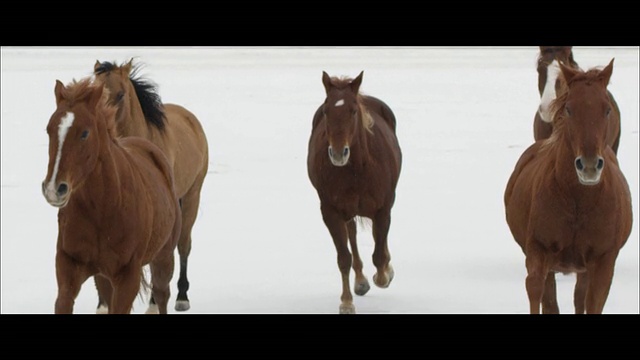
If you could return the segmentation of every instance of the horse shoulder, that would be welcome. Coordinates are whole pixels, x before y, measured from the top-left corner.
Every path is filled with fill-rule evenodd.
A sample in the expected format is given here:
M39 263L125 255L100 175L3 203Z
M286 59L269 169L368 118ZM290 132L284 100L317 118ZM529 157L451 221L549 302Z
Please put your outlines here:
M375 97L366 95L368 96L364 96L365 104L370 111L373 111L380 115L385 122L390 126L391 130L395 133L396 129L396 119L395 115L389 106L383 101Z
M507 186L505 192L504 199L505 205L509 206L508 205L512 196L515 185L520 176L523 171L536 157L543 142L539 141L530 146L523 152L515 166L515 167L508 181Z
M166 156L160 148L152 142L140 137L127 137L119 139L122 147L128 149L130 153L135 154L144 159L160 171L164 176L171 189L174 188L173 172Z

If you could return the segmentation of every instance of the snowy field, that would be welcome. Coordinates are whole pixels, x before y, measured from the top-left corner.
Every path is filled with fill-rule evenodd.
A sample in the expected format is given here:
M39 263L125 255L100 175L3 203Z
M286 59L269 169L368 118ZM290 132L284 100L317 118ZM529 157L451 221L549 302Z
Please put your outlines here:
M375 270L372 263L373 241L369 228L359 228L359 247L372 288L365 297L353 296L357 313L424 314L523 314L529 312L525 286L525 257L509 232L504 213L503 192L519 155L533 142L533 117L539 101L536 66L537 47L485 48L185 48L2 48L1 183L1 314L52 314L57 290L54 261L57 232L57 211L41 195L41 183L46 175L48 140L45 128L55 106L53 90L57 78L65 83L90 75L96 60L122 62L133 57L146 65L140 73L156 82L163 101L183 105L200 118L210 142L210 165L193 234L193 249L189 262L191 310L183 314L333 314L339 311L341 284L334 246L321 218L318 198L307 176L306 155L312 117L325 95L321 79L323 69L331 75L355 76L364 69L362 92L384 99L396 113L397 131L404 158L389 236L389 246L396 275L389 289L376 288L371 280ZM638 168L639 48L575 48L574 55L581 68L603 66L616 57L610 88L622 112L622 132L618 161L631 187L634 222L632 234L619 255L605 313L639 314ZM560 312L572 314L573 275L557 275ZM93 313L98 300L92 279L85 283L75 304L75 313ZM176 268L169 307L173 314L178 273ZM133 313L142 313L147 309L143 298L136 298Z

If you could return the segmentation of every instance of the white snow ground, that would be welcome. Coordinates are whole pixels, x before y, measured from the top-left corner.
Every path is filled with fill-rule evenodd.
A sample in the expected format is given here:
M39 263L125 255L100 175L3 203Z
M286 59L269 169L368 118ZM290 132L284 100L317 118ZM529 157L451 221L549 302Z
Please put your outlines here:
M56 292L54 257L57 232L57 211L42 198L41 183L46 173L48 139L44 129L55 106L53 90L56 78L65 83L90 75L95 60L123 62L134 56L145 65L142 74L158 83L163 101L181 104L195 113L203 123L210 145L210 171L204 185L199 216L193 231L193 247L189 269L191 310L184 314L253 313L337 314L341 287L335 249L321 218L318 199L306 172L306 155L312 115L325 96L320 74L355 76L364 69L362 91L385 100L395 112L404 159L388 241L396 276L388 290L373 286L367 296L354 298L357 313L476 314L527 314L524 256L511 236L504 217L503 192L508 178L521 152L533 142L532 121L538 105L536 47L484 48L329 48L191 48L68 48L2 47L1 190L1 314L52 314ZM622 112L622 136L618 157L633 196L634 226L630 239L619 255L605 313L639 314L638 167L639 48L575 47L574 54L582 68L604 65L616 57L610 88ZM574 275L558 275L558 298L562 313L571 313ZM75 313L94 313L97 299L92 280L85 283L75 305ZM370 259L374 244L368 228L359 228L359 243L369 280L375 271ZM177 270L172 281L171 314L177 292ZM133 313L143 313L147 304L137 298Z

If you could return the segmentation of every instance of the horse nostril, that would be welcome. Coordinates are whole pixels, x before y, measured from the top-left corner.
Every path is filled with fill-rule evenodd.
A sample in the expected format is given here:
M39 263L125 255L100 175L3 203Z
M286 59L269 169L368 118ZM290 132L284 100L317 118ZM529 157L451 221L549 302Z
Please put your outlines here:
M576 168L581 171L582 170L584 169L584 166L580 157L578 157L577 159L576 157L575 164Z
M349 148L347 147L345 147L343 151L343 156L345 156L345 157L349 155Z
M328 152L330 157L333 157L333 153L332 148L330 145L328 148Z
M602 169L604 165L604 160L603 158L599 158L598 161L597 166L597 170L602 170Z
M64 195L67 193L68 189L68 187L66 183L61 183L58 188L57 190L57 194L60 196Z

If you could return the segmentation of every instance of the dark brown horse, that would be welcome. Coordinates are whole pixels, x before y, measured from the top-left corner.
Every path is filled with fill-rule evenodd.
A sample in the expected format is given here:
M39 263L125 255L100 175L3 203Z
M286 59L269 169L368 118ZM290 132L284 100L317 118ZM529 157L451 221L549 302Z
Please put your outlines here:
M129 313L143 279L142 267L149 263L151 271L152 293L160 313L166 313L174 264L174 254L181 226L180 209L174 185L173 174L166 157L158 147L139 137L119 138L116 133L115 114L117 109L107 104L107 97L102 86L95 87L86 79L65 87L60 81L56 81L55 94L57 108L51 117L47 127L49 138L49 159L47 175L42 184L43 195L51 205L59 208L58 217L59 228L56 258L56 271L58 291L55 313L72 313L74 302L85 280L90 276L99 275L110 283L109 313Z
M609 291L618 254L630 235L632 224L631 196L627 182L618 165L616 155L606 141L608 124L614 115L614 106L607 90L613 67L613 61L602 70L592 69L586 72L559 65L563 78L567 85L567 90L552 103L553 133L548 139L537 141L524 152L516 165L507 185L504 197L507 222L515 239L525 254L527 271L526 286L531 313L539 313L541 304L543 313L558 313L555 272L577 273L574 299L575 313L602 313Z
M387 238L390 225L390 214L395 198L395 191L401 168L401 152L395 132L396 122L394 114L384 102L374 97L361 95L359 91L363 76L362 72L356 79L334 78L323 72L322 81L326 91L326 99L314 115L309 143L307 164L309 177L319 196L323 220L331 235L337 251L337 260L342 278L342 289L340 313L356 313L349 283L350 269L352 265L355 272L355 283L354 290L357 295L364 295L371 288L362 271L363 264L358 251L356 237L356 216L371 218L375 248L373 254L373 262L378 271L373 277L374 284L382 288L388 287L394 275L390 260ZM349 243L354 256L349 251Z
M566 84L564 84L561 77L558 62L579 71L580 69L574 58L571 46L539 46L540 50L537 69L538 75L538 86L541 98L541 104L534 118L534 138L536 141L546 139L551 136L553 126L551 120L553 115L547 114L550 103L557 97L561 95L566 89ZM621 130L620 115L620 111L616 102L612 94L608 90L607 93L612 104L612 114L607 132L607 142L616 154L619 145Z
M139 136L150 140L165 153L174 172L176 187L182 209L182 228L178 248L180 259L180 273L178 283L178 292L175 309L182 312L191 308L187 293L189 282L187 276L187 266L192 244L191 232L197 216L202 186L208 169L208 144L203 128L195 115L183 107L175 104L162 104L154 83L136 76L139 66L132 66L132 60L121 66L108 62L96 62L94 68L96 83L103 84L110 92L110 102L118 108L116 119L118 133L123 136ZM108 293L108 283L96 277L96 283L99 294ZM107 305L101 295L97 310L104 309ZM152 296L150 306L154 307L154 300Z

